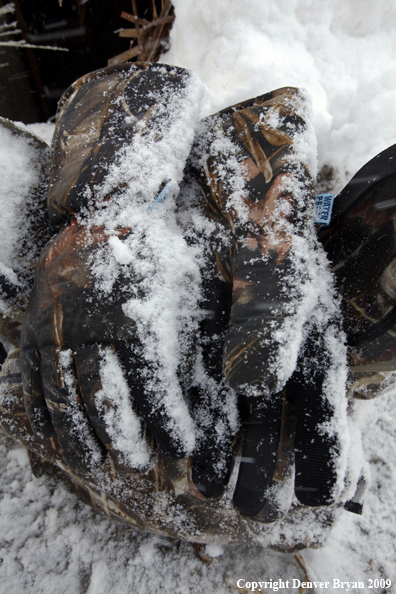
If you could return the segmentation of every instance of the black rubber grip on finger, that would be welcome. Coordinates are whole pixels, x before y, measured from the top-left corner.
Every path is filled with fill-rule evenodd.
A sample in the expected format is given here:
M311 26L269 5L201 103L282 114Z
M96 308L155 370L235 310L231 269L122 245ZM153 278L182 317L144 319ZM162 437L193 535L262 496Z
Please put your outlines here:
M333 412L328 402L322 396L322 381L315 381L312 385L297 381L292 383L292 387L297 415L297 422L295 440L295 493L298 500L303 504L309 506L331 505L334 501L332 493L337 478L335 466L335 460L338 450L336 437L320 432L320 426L331 419Z
M126 373L128 385L133 399L148 428L165 455L174 458L183 458L187 456L187 452L180 439L176 435L172 435L169 427L171 423L169 416L161 403L155 403L153 396L145 388L144 374L143 373L148 364L139 352L135 344L128 343L123 341L117 341L115 344L116 350Z
M232 447L233 435L223 411L213 406L210 395L200 388L194 387L190 391L195 390L194 404L198 411L206 411L204 423L200 414L195 417L197 425L202 432L192 456L193 461L191 474L193 483L206 498L217 498L222 495L228 482L232 464ZM222 428L221 439L217 430L218 426Z
M224 468L224 472L220 473L216 471L217 458L215 449L211 449L210 445L207 451L193 456L193 463L191 476L193 482L200 492L207 498L219 498L223 493L228 480L228 468Z
M263 509L268 497L268 490L271 485L277 461L281 431L281 423L283 403L283 392L271 396L270 402L260 403L260 397L244 398L244 405L248 410L248 415L244 424L246 432L238 477L233 499L233 506L244 515L255 516Z
M217 498L222 495L228 482L232 463L232 435L223 435L223 442L219 445L214 423L212 428L204 435L200 441L199 446L193 453L192 460L193 460L191 476L195 485L202 494L208 498Z

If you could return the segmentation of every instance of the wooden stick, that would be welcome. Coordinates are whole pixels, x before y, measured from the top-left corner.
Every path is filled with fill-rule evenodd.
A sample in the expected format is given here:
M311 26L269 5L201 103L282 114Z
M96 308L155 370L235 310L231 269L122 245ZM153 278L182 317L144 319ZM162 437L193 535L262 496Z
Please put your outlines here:
M142 61L146 60L145 59L145 53L141 35L139 25L138 23L135 23L136 30L137 36L137 40L140 51L140 54L139 59ZM137 8L136 1L137 0L132 0L132 4L134 13L137 18L138 16Z
M107 64L110 66L124 62L125 62L136 56L140 53L140 48L137 46L133 47L128 50L109 59Z
M175 18L175 15L171 15L166 17L160 18L142 27L142 32L144 32L149 29L156 26L164 24L173 22Z
M158 19L146 25L139 29L139 31L142 36L146 35L148 30L159 25L170 23L174 21L175 17L174 15L170 15L170 16ZM119 31L119 37L128 38L134 38L138 37L138 33L136 29L125 28Z
M123 30L119 31L119 37L128 38L135 38L137 37L137 33L136 29L121 29Z
M152 37L150 41L154 42L153 47L149 55L148 60L149 62L153 60L158 50L159 44L161 39L161 35L165 24L160 24L155 27ZM160 20L164 18L169 16L169 13L172 7L171 0L165 0L163 4L163 8L160 15Z
M145 19L137 18L139 17L130 14L124 11L121 14L121 18L124 18L122 19L127 20L135 24L137 23L138 24L143 25L148 23L149 22Z
M152 11L153 19L156 20L158 19L158 15L156 7L155 0L152 0Z

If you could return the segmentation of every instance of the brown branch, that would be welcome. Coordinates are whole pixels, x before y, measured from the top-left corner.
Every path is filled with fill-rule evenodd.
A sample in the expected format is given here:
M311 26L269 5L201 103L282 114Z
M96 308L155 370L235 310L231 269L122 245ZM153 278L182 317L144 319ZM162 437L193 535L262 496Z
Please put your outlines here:
M144 47L143 44L142 37L138 23L134 24L136 25L137 40L140 51L140 53L139 60L144 61L146 56L145 55ZM137 8L136 1L137 0L132 0L132 4L134 13L137 18L138 16Z
M140 50L139 46L134 46L136 47L131 48L128 50L109 59L107 63L109 67L110 66L124 62L126 62L132 58L138 56L140 52Z
M127 51L112 58L108 62L109 65L118 63L124 60L126 61L136 56L139 61L157 61L160 54L161 41L166 35L169 28L175 17L172 13L173 8L171 0L162 0L161 3L162 8L159 17L155 4L155 0L152 0L152 13L154 20L150 21L138 17L137 6L136 0L131 0L133 14L123 11L120 17L134 24L135 28L124 28L119 31L119 37L131 39L131 46L137 39L137 46L136 44Z
M127 20L135 24L145 25L149 22L145 19L137 18L139 17L130 14L124 11L121 14L121 18L124 18L122 19Z
M158 19L158 15L156 7L155 0L152 0L152 11L153 19L156 20Z
M174 21L175 17L174 15L170 15L170 16L158 19L146 25L139 29L140 35L145 36L148 30L159 25L170 23ZM119 33L119 37L128 38L133 38L138 37L137 29L132 29L128 28L126 29L122 29Z
M164 24L158 24L155 28L152 36L150 40L151 43L155 42L153 47L148 58L149 62L154 60L154 58L158 52L162 34L164 28ZM168 17L170 12L172 8L171 0L165 0L163 4L163 8L160 15L160 20L166 17Z
M203 552L202 545L199 543L193 543L193 545L198 555L201 560L208 564L210 564L213 562L213 558L207 555Z
M156 26L165 24L173 22L175 18L175 15L172 15L161 18L158 18L158 19L142 27L142 32L144 32L149 29Z
M121 29L123 30L119 31L119 37L126 38L135 38L137 37L137 33L136 29Z

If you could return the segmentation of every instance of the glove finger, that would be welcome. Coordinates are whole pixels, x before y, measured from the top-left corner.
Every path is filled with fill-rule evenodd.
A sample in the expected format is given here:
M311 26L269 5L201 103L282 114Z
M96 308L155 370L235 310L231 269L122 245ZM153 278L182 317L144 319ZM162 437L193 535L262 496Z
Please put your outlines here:
M147 363L142 356L138 354L132 344L122 341L115 342L116 351L121 361L125 371L128 384L133 399L151 434L155 439L165 456L176 458L183 458L187 456L187 452L184 444L176 431L172 431L173 421L170 417L164 405L160 402L150 397L150 393L145 388L145 383L143 373L147 367Z
M268 488L270 487L275 470L280 442L283 401L283 393L279 392L271 397L271 401L262 403L257 397L244 398L248 413L245 425L246 433L236 487L234 492L233 503L234 507L243 514L250 516L256 516L263 509L268 497Z
M116 354L109 348L104 351L95 345L82 348L76 351L76 367L79 384L85 408L92 424L99 438L109 452L117 468L122 471L129 471L148 466L151 457L142 422L134 412L129 390ZM108 365L106 370L103 365Z
M232 440L230 439L229 443L225 444L220 448L215 438L203 440L199 451L193 453L192 477L192 481L201 493L208 498L216 498L221 496L228 482L231 466L231 459L232 449L231 451Z
M101 465L104 461L106 454L87 418L82 402L74 369L72 354L70 350L61 351L57 346L46 346L41 351L41 377L46 401L61 449L63 459L67 466L77 473L85 475L90 473Z
M323 376L317 377L312 384L307 385L302 378L297 376L292 383L292 387L297 415L297 420L295 442L295 493L298 500L305 505L312 506L331 505L334 501L332 492L337 478L334 462L337 450L337 438L321 431L320 427L332 418L332 409L322 394L322 388Z
M228 482L232 464L232 444L234 432L232 431L224 410L217 406L218 402L213 402L211 396L202 389L195 387L189 391L189 399L192 403L194 419L198 428L199 434L198 444L193 453L191 476L193 482L200 492L206 497L216 498L221 496Z
M20 356L20 361L23 385L24 405L30 424L35 435L41 439L48 439L56 435L47 406L42 388L40 370L40 356L37 350L32 348L27 350L22 350Z

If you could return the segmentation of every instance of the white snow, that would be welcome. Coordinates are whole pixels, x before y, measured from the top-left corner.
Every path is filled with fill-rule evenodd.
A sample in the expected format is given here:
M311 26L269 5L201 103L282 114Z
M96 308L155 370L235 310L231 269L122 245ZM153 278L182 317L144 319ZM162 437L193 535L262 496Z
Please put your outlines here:
M268 91L286 86L294 86L307 89L313 98L320 168L325 163L334 167L339 175L335 189L339 190L353 173L359 169L368 159L395 142L396 132L393 107L396 97L396 41L392 31L396 25L396 13L394 4L385 0L280 0L276 2L225 0L195 2L195 0L175 0L174 4L177 17L171 32L171 48L163 61L194 70L209 88L204 113L212 113L223 107Z
M1 172L0 195L0 209L1 213L0 224L0 272L14 284L19 284L16 272L20 272L18 258L14 256L18 254L17 245L24 233L23 227L25 214L24 209L24 204L30 188L36 186L39 182L39 174L35 166L38 155L37 150L33 143L27 144L25 138L12 132L4 126L0 124L0 152ZM17 127L25 132L28 128L18 122ZM18 162L18 172L15 176L15 166Z
M350 445L348 465L352 485L363 466L369 468L370 480L362 517L343 512L322 549L303 551L295 556L250 546L207 546L203 552L215 558L209 566L196 557L193 547L124 528L94 513L58 484L51 486L32 477L24 449L6 449L2 435L0 462L2 469L0 515L0 575L3 591L11 594L29 591L45 594L59 593L122 594L129 592L212 592L216 594L252 591L238 587L238 583L273 580L266 592L276 591L274 582L290 580L288 586L278 588L280 592L301 592L301 586L293 588L293 580L329 581L328 587L316 587L314 592L347 591L347 586L338 589L332 580L364 583L364 588L350 586L349 592L384 593L380 579L396 581L396 456L395 452L396 418L394 410L395 389L373 401L356 401L347 422L344 411L338 410L339 428L348 423ZM368 159L395 142L396 64L396 4L385 0L280 0L271 3L260 0L174 0L176 19L172 30L171 48L163 61L194 70L207 86L202 116L228 105L286 85L305 88L313 99L319 170L325 164L333 167L333 188L336 193ZM175 263L169 263L183 286L189 277L198 283L197 270L188 268L200 255L191 251L183 261L183 237L172 224L172 204L177 186L151 214L158 234L165 224L174 229ZM137 234L122 242L115 231L123 223L120 210L114 210L110 256L123 268L131 264L135 243L142 240ZM326 269L319 255L314 275L308 276L303 288L302 309L325 299ZM176 157L155 175L148 189L141 178L133 181L151 197L145 211L168 179L179 185L182 171ZM162 332L166 334L176 319L182 325L178 310L195 305L184 301L172 305L167 292L172 290L169 279L162 278ZM144 303L131 299L128 306L148 328L159 311L154 292L147 288L149 297ZM160 237L152 235L143 247L153 260L137 270L143 276L150 272L150 266L164 266ZM342 366L337 367L339 343L329 331L326 344L333 353L336 372L328 379L338 387L345 382ZM154 349L149 356L175 377L175 366L170 351ZM191 113L184 132L179 131L172 146L183 145L182 163L192 137L185 138L197 116ZM98 274L104 292L110 291L114 277L106 275L106 261ZM294 243L305 271L309 268L304 262L306 245ZM128 213L129 221L143 213L143 203L140 212ZM319 306L315 313L318 323L323 312ZM302 146L300 150L312 150L313 142ZM158 159L164 153L158 142ZM170 319L164 315L170 306Z
M50 146L51 144L54 131L55 127L55 124L47 123L36 123L32 124L28 124L27 129L45 142Z
M148 446L142 435L142 423L131 407L130 395L127 383L116 355L110 348L106 348L101 354L102 360L99 371L101 380L102 388L94 397L99 411L103 414L107 432L115 449L121 454L123 463L132 468L146 468L150 461L150 454ZM112 406L105 406L108 401L112 401Z

